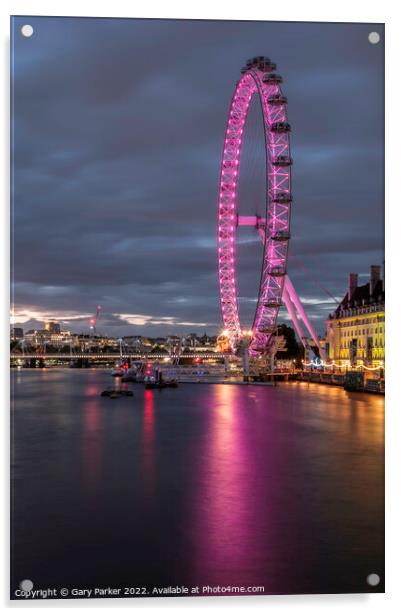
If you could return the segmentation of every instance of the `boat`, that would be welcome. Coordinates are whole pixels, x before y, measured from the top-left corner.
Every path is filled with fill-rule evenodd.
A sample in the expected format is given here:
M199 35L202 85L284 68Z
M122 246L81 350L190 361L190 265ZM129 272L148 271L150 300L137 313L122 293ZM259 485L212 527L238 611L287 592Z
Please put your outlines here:
M166 381L162 380L160 381L156 381L150 380L145 383L145 388L148 389L158 389L160 390L166 388L174 388L178 387L178 382L175 380L170 380Z
M101 392L101 397L108 397L112 399L114 399L125 396L128 397L132 397L134 393L130 390L119 390L121 391L107 389Z

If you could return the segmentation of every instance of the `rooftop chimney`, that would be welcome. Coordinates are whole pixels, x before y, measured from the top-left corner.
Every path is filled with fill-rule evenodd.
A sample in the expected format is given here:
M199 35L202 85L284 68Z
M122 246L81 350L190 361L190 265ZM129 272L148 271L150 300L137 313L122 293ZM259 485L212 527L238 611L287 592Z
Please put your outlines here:
M370 272L371 270L370 277L370 287L369 291L371 296L373 295L376 285L379 282L381 269L380 265L371 265Z
M351 273L349 274L348 293L348 301L350 302L355 291L358 285L358 274L356 273Z

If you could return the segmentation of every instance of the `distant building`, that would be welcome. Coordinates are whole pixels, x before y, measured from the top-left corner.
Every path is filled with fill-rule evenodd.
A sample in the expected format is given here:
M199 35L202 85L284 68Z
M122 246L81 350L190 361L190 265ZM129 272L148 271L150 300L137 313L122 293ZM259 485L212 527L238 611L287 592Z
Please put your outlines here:
M123 344L125 349L129 352L135 352L137 353L141 351L143 345L142 344L141 336L137 336L129 335L123 337Z
M24 335L23 328L17 327L12 327L10 333L11 341L22 340Z
M41 330L28 330L26 333L24 338L26 343L28 346L39 347L45 345L60 347L64 346L70 342L71 336L71 331L52 331L48 329L43 329Z
M70 334L70 339L73 347L78 349L82 352L99 351L99 352L116 350L119 346L119 342L116 338L108 336L95 336L88 334ZM62 335L65 332L61 332Z
M44 330L28 330L25 334L25 341L28 345L37 346L41 344L42 344L44 337L43 339L43 334Z
M183 337L182 342L183 346L192 351L197 352L208 351L215 351L217 344L217 336L208 336L206 333L202 336L200 336L195 333L191 333Z
M371 265L370 281L364 285L358 286L358 274L354 273L349 274L349 280L348 291L333 314L329 315L327 322L327 358L341 365L349 364L356 366L363 364L369 367L384 366L385 358L385 301L384 278L381 280L381 268L377 265Z
M45 331L54 334L60 334L61 330L60 325L57 321L53 320L47 320L49 321L45 321L44 326Z
M184 346L192 349L196 347L198 339L198 335L195 333L191 333L186 336L184 336L183 341Z

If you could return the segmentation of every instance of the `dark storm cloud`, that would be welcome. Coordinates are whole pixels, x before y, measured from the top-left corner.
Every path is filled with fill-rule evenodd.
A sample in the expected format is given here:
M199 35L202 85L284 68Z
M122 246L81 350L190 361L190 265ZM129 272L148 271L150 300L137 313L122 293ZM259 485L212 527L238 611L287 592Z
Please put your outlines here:
M373 25L210 22L29 18L35 35L25 40L18 31L27 18L14 19L13 75L15 303L28 327L47 314L60 315L74 331L86 328L85 320L99 302L104 308L103 326L110 333L186 331L200 328L215 331L220 321L217 295L215 229L219 161L228 105L239 70L247 57L261 53L275 59L284 78L292 133L294 202L290 267L291 276L311 316L320 327L332 305L324 287L337 298L343 296L348 271L368 272L369 263L382 262L383 206L382 144L383 134L383 45L370 45L366 38ZM260 247L245 230L238 252L240 262L239 285L243 318L251 321L259 275ZM373 27L382 34L382 26Z

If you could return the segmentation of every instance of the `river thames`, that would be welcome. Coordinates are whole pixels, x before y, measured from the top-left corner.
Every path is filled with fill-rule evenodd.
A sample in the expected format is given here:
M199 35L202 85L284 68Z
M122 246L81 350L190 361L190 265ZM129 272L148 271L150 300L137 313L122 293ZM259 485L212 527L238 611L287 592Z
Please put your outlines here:
M146 390L142 384L127 384L135 395L114 400L100 397L100 392L114 383L108 371L63 369L33 370L12 370L12 595L22 579L32 579L35 588L145 587L150 594L154 586L262 586L265 594L362 592L384 592L384 398L380 395L344 392L343 388L304 383L280 383L278 387L251 385L181 384L178 389ZM375 572L382 580L376 587L369 587L365 578Z

